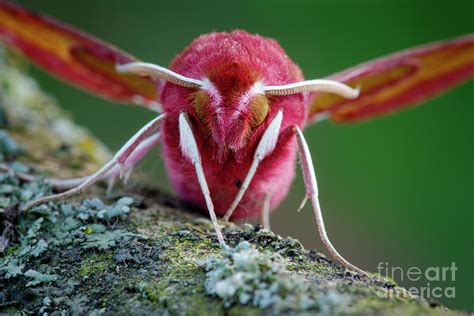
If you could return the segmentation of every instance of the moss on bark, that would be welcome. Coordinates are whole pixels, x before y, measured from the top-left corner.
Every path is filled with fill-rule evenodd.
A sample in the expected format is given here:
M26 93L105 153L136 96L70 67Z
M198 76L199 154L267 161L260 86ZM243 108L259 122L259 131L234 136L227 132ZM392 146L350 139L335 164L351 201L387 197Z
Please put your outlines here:
M263 255L277 254L283 268L272 274L271 281L286 284L284 293L278 290L279 299L293 295L293 300L285 306L274 304L262 308L249 303L225 304L223 298L208 294L205 288L206 272L204 263L210 256L221 257L222 252L209 220L156 189L131 186L108 196L101 187L92 190L86 199L82 197L62 203L54 203L36 208L27 214L22 214L19 210L22 204L32 199L49 193L52 189L39 180L30 184L18 179L14 173L3 172L0 177L0 210L3 252L0 258L0 312L19 313L125 314L218 314L237 315L338 313L342 314L435 315L460 314L411 295L392 281L373 276L365 277L347 271L335 265L319 252L304 249L297 240L281 237L258 226L229 224L224 226L224 237L232 248L242 241L247 241ZM0 137L1 161L16 170L65 177L90 172L103 163L109 156L107 150L84 129L73 124L18 66L17 58L5 58L5 52L0 50L0 103L2 107L2 123L7 131ZM292 278L304 285L304 292L299 284L284 282ZM59 127L63 132L57 133Z

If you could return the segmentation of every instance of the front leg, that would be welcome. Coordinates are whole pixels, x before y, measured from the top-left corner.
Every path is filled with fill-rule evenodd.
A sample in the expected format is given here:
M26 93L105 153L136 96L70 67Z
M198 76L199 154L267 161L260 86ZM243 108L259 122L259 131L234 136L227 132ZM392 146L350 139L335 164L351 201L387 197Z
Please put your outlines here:
M244 195L250 184L250 183L254 176L261 161L270 154L272 153L276 146L278 141L279 133L283 118L283 112L280 110L268 126L261 138L257 146L250 169L247 174L235 198L224 216L224 219L227 223Z
M44 197L31 201L24 206L23 210L26 211L38 205L51 201L61 200L77 194L80 194L99 181L109 175L113 175L127 167L128 162L133 162L135 155L141 158L147 152L146 149L150 149L149 144L153 144L158 137L156 134L157 129L166 115L162 114L148 123L129 139L125 145L115 154L113 158L95 173L89 176L75 180L80 180L78 185L67 191L57 194Z
M340 255L331 243L327 235L323 219L318 196L318 189L316 177L310 152L305 139L301 130L299 127L295 126L296 135L303 173L304 180L306 191L306 195L299 209L301 209L308 198L311 200L313 208L316 223L320 239L323 244L331 256L349 270L355 271L363 275L367 275L367 273L349 262Z
M109 180L109 183L107 191L110 192L115 182L119 177L123 180L124 184L126 184L134 168L152 149L158 145L161 139L161 132L156 132L156 133L143 140L133 151L130 155L122 165L116 165L110 170L106 176Z
M157 132L150 136L141 143L135 149L122 166L116 165L103 177L109 179L109 186L108 191L110 191L111 187L123 171L125 171L124 184L128 179L130 173L137 164L142 160L145 155L159 143L161 136L159 132ZM11 173L23 181L28 182L32 182L41 180L55 189L59 191L65 191L71 189L80 185L89 179L89 178L95 174L74 178L63 179L55 178L46 178L39 176L35 176L27 173L17 172L5 163L0 163L0 171Z
M180 145L182 154L192 162L196 173L197 179L204 197L208 211L218 239L221 246L226 246L222 233L219 227L208 185L204 173L199 151L191 126L187 113L183 112L179 116L179 123Z

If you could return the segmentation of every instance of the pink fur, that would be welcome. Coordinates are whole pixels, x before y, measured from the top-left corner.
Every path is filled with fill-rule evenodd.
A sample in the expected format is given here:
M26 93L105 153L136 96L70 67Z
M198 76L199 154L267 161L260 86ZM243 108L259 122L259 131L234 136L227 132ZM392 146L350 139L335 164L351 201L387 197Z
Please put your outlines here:
M221 95L219 105L221 118L209 109L210 126L205 126L196 114L192 101L195 90L167 83L163 85L160 93L164 111L168 115L162 126L164 160L172 185L181 199L206 209L204 199L198 184L193 166L181 153L179 143L178 116L183 111L188 112L203 162L204 171L215 207L217 215L224 215L238 191L238 182L244 179L250 167L255 149L265 129L279 110L283 110L284 119L281 127L279 140L275 151L262 161L248 190L233 215L233 219L256 217L260 212L264 198L268 191L272 194L270 205L272 210L286 197L294 175L296 152L296 142L291 126L303 126L307 112L302 94L270 98L270 111L262 124L253 129L249 127L248 117L243 113L239 120L235 118L235 113L242 110L242 97L258 80L268 85L280 85L303 80L300 69L291 61L276 41L242 31L235 31L231 33L213 33L201 36L191 43L171 64L171 69L183 75L198 79L209 78Z

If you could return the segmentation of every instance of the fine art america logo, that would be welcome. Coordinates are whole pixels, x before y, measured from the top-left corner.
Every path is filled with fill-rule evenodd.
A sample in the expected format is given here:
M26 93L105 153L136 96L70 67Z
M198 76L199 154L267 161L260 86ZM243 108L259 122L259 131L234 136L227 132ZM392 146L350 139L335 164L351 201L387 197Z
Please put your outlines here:
M424 268L413 266L406 269L395 266L391 266L386 262L378 262L377 269L379 275L391 278L392 279L407 284L407 282L415 283L418 285L407 288L408 292L413 295L422 297L426 299L455 298L455 286L448 286L455 282L457 269L456 265L453 261L450 266L437 267L433 266ZM405 295L401 292L395 293L385 292L383 296L392 295Z

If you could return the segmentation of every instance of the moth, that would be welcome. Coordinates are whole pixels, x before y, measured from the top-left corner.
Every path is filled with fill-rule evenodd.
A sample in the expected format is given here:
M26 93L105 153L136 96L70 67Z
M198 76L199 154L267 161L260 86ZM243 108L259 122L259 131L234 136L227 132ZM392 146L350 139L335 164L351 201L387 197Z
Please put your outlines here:
M287 55L275 40L237 30L227 33L210 33L198 37L173 60L168 68L144 62L94 37L42 14L34 13L4 0L0 0L0 37L6 43L15 47L35 63L60 79L82 89L116 102L137 104L157 112L157 116L129 139L110 161L94 174L78 179L51 180L62 192L29 202L24 210L47 202L66 198L82 192L104 178L125 175L155 146L161 146L167 173L179 198L208 211L220 244L226 245L217 218L222 215L224 221L261 216L265 227L269 227L269 214L287 195L295 173L295 165L299 154L306 192L300 210L310 199L319 236L328 253L346 268L361 273L366 273L342 257L330 242L326 232L318 196L318 189L312 158L303 133L304 129L324 119L340 122L354 122L390 113L421 102L471 78L474 74L474 34L409 49L353 67L323 79L305 80L300 69Z

